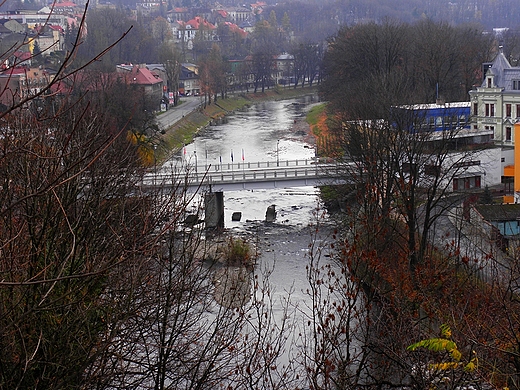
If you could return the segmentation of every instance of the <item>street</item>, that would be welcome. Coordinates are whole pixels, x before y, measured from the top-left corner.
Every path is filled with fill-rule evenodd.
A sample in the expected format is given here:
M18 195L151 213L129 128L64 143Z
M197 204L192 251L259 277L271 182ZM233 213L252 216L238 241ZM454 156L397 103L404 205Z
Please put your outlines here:
M170 109L164 112L157 116L157 121L160 128L165 130L180 120L186 115L193 111L201 104L201 100L200 96L192 96L188 97L182 97L180 100L181 104L176 107L171 106Z

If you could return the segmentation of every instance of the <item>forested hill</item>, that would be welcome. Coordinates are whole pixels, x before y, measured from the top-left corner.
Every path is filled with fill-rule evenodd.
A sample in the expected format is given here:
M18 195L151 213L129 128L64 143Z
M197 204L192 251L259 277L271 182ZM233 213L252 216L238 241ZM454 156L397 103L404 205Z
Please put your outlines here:
M469 23L482 23L486 28L501 27L516 28L520 23L520 9L518 0L339 0L335 2L331 2L331 6L337 9L343 21L349 24L365 19L380 21L386 17L394 18L407 22L411 22L423 18L446 21L454 24Z
M516 29L520 27L520 9L518 0L327 0L323 1L307 0L279 1L275 8L283 8L291 18L291 25L296 23L304 25L309 21L320 19L324 23L328 21L336 26L344 24L351 25L368 21L380 22L386 18L398 20L403 22L412 23L421 19L430 19L436 21L443 21L455 25L471 23L476 23L481 25L486 29L506 27ZM312 24L306 24L307 29L312 30L315 26Z
M280 8L287 12L292 21L306 26L310 33L316 28L316 24L306 24L320 19L318 29L336 31L335 26L346 24L350 25L370 21L381 22L385 17L409 23L426 18L436 21L444 21L452 24L477 23L488 29L499 27L506 27L516 29L520 27L520 9L518 0L324 0L264 0L269 9L274 8L278 14ZM168 0L166 4L168 9L176 7L201 7L210 9L215 7L215 1L209 0ZM6 0L0 8L5 11L26 8L37 8L46 4L40 0ZM124 7L135 8L136 2L146 2L146 0L118 0L111 3ZM249 6L241 0L222 0L217 3L224 6ZM76 0L75 3L82 5L86 0ZM100 4L108 0L99 0ZM269 11L263 13L269 16Z
M336 26L345 24L350 25L368 21L381 22L385 17L409 23L426 18L436 21L444 21L452 24L477 23L488 29L500 27L506 27L516 29L520 27L520 9L518 0L319 0L262 0L268 5L263 13L269 16L269 10L274 8L277 14L282 9L288 13L292 23L300 24L310 31L316 27L316 21L319 20L320 29L336 31ZM6 0L0 8L3 11L29 8L36 9L41 6L46 5L43 0ZM208 0L167 0L167 10L176 7L200 7L211 9L215 7L216 1ZM148 0L118 0L110 2L119 6L135 8L136 2L144 2ZM245 3L241 0L222 0L217 3L221 6L234 6L247 7L249 3ZM78 5L84 4L86 0L75 0ZM98 0L100 4L109 0ZM262 12L257 17L262 18Z

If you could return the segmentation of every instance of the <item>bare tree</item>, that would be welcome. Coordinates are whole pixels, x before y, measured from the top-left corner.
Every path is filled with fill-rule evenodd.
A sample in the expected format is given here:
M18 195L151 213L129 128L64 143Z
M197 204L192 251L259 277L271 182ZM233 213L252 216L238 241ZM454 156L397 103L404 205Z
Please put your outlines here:
M167 80L168 91L173 92L174 98L174 106L177 106L179 98L178 94L179 86L179 79L181 71L181 54L177 48L176 45L171 42L163 44L159 52L160 58L164 66L166 72Z
M262 93L272 80L272 73L275 64L274 57L277 51L274 45L276 32L276 27L271 26L268 22L264 21L258 23L255 27L252 48L251 70L254 77L254 92L256 92L260 86Z

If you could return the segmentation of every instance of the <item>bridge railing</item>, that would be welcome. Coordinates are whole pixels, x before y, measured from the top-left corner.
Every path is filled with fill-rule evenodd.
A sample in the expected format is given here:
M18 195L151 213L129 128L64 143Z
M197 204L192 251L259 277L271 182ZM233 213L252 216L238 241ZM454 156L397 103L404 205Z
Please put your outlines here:
M212 172L227 171L233 171L254 169L286 167L305 166L310 166L319 165L325 163L331 163L333 160L323 159L312 158L308 159L280 160L257 161L253 162L245 161L229 163L213 162L206 162L202 164L196 160L191 159L187 161L178 162L175 166L176 170L189 168L199 172L214 171Z
M329 178L336 178L342 175L343 169L340 164L334 162L322 163L324 162L315 163L311 160L292 160L290 161L245 163L226 166L209 166L204 169L196 168L188 165L175 170L169 174L160 174L148 176L145 184L150 185L153 180L154 185L158 185L165 184L172 181L182 181L187 182L191 185L206 185L245 182L257 182L268 181Z

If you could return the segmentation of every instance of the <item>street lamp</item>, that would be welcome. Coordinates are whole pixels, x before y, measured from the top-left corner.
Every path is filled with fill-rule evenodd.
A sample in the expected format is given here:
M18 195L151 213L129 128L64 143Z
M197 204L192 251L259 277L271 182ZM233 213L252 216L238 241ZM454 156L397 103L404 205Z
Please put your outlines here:
M157 155L156 157L157 150L157 146L155 143L153 146L154 168L154 186L156 185L157 173Z
M277 140L276 151L276 156L277 168L279 165L279 144L280 140Z
M197 164L198 166L197 157L196 150L194 150L193 153L194 153L195 163L195 171L197 174Z

